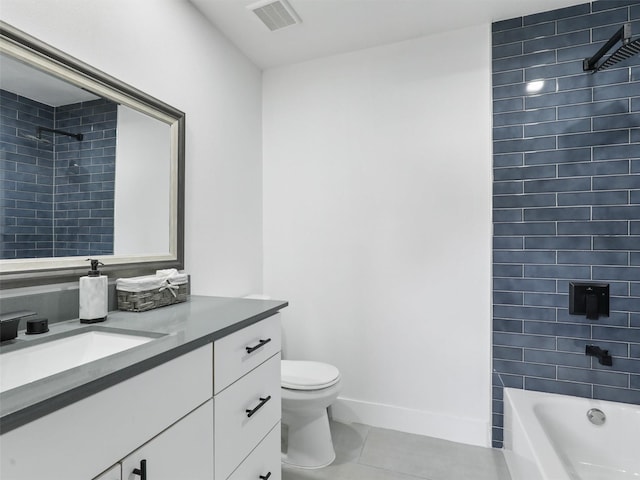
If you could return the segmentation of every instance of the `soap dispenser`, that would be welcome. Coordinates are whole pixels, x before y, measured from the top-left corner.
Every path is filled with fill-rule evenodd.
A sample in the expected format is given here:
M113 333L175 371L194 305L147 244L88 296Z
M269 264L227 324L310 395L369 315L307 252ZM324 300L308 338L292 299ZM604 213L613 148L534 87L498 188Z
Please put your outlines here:
M107 317L108 307L108 280L107 276L103 276L98 269L98 265L105 265L95 259L88 259L91 263L91 269L86 276L80 278L79 287L79 315L81 323L95 323L105 321Z

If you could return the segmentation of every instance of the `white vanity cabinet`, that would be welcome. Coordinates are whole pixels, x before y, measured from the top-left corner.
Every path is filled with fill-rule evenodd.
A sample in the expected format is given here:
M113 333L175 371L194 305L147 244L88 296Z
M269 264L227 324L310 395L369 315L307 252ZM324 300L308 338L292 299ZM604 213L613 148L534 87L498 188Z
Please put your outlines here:
M281 416L280 385L280 364L281 334L279 313L264 320L219 339L213 343L213 398L128 456L117 465L93 480L140 480L144 471L148 480L281 480L280 453L280 420Z
M280 459L280 420L281 416L280 373L281 330L280 314L275 315L214 342L215 480L260 480L266 478L270 480L281 480Z
M279 313L267 318L157 366L6 433L0 436L0 479L5 480L141 480L144 468L147 480L280 480L280 421L281 417L280 374L281 331Z

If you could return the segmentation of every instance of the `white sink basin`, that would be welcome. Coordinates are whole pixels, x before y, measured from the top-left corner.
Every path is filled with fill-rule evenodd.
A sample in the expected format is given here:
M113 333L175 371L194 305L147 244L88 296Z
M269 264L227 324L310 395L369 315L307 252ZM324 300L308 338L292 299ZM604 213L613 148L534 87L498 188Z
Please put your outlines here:
M92 330L70 335L63 338L47 341L0 354L0 393L17 387L108 356L143 344L153 340L156 336L144 336L135 334L119 333Z

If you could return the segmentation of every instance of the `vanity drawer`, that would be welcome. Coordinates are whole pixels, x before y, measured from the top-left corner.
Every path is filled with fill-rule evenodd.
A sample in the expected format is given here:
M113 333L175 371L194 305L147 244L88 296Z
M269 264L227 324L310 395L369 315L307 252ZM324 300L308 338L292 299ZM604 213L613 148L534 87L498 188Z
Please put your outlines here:
M279 422L268 434L260 444L258 445L229 478L228 480L237 480L258 479L268 476L268 480L281 480L281 460L280 447L281 443L280 426Z
M281 350L281 338L280 315L279 313L220 339L214 342L214 394L218 393Z
M225 480L278 422L281 415L280 372L280 354L278 353L215 397L214 396L215 414L215 479Z

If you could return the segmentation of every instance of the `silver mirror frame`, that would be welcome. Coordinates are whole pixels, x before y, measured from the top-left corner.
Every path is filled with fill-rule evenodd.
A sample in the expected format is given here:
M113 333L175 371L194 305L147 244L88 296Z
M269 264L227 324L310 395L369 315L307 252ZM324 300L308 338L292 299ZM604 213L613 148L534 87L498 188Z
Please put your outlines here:
M185 113L47 44L0 20L0 50L30 61L42 68L89 89L98 94L164 121L170 125L172 139L171 168L171 229L170 250L167 255L143 256L145 255L101 257L106 265L102 270L111 278L142 275L166 268L184 269L185 152ZM62 257L61 258L33 259L0 266L0 288L5 289L75 281L87 272L87 263L84 257Z

